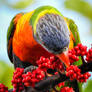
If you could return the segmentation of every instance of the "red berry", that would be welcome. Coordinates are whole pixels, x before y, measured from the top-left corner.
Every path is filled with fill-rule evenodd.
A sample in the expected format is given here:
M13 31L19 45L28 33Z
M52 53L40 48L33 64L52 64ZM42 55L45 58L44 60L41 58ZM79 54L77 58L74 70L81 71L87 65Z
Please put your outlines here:
M74 92L73 88L66 87L62 87L64 88L61 88L60 92Z
M22 75L23 79L22 82L23 82L25 86L33 86L34 88L35 84L35 83L39 82L41 79L42 81L45 76L43 71L39 68L37 68L37 69L32 71L32 74L31 72L27 72L27 73Z
M58 87L64 86L64 84L66 83L62 82L58 84Z
M73 48L74 49L69 50L69 57L71 65L73 62L74 64L74 62L79 60L79 56L82 56L87 55L87 56L86 60L89 61L87 60L92 60L92 59L87 58L89 57L87 53L87 46L83 46L80 42L78 45ZM91 51L91 50L90 49L90 51ZM90 53L90 55L91 55L91 54Z
M75 50L79 50L79 47L77 46L74 47Z
M77 52L77 55L80 55L81 51L79 50L77 50L76 54Z
M76 66L72 65L66 69L67 73L66 71L66 76L71 78L69 79L72 80L76 79L80 82L86 82L87 80L91 75L88 73L81 74L81 70Z
M86 61L88 62L92 62L92 46L88 51L86 55Z
M8 92L8 87L7 87L4 85L0 83L0 92Z
M14 73L12 82L13 88L14 86L13 92L17 92L16 91L18 88L18 92L21 92L23 90L24 86L22 84L22 75L24 71L24 69L20 68L16 68L16 69Z

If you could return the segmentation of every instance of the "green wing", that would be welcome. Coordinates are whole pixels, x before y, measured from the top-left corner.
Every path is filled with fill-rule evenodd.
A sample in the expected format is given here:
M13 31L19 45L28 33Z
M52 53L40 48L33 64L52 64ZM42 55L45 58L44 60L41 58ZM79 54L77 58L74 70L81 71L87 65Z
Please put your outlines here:
M81 43L79 33L78 28L74 21L71 19L67 18L67 19L69 26L70 29L74 37L75 41L74 42L74 46L75 46L79 43ZM79 60L80 61L74 62L74 65L81 65L82 63L81 56ZM79 92L82 92L82 84L78 82Z
M67 18L67 19L69 26L70 29L74 37L74 41L72 42L74 42L74 46L75 46L79 43L81 43L79 33L78 28L74 21L71 19ZM79 58L81 59L73 64L77 65L81 65L82 63L81 57Z
M13 62L12 51L12 41L15 30L16 26L16 24L14 24L14 20L16 16L13 16L15 17L11 20L10 25L7 32L7 50L10 61ZM21 13L22 15L24 14L22 13ZM19 14L20 14L20 13L19 12ZM18 15L18 14L17 13L17 15Z
M11 62L13 62L12 53L12 40L15 28L14 22L13 21L15 17L14 17L11 22L7 32L7 48L8 56Z
M15 33L13 32L15 28L14 22L13 21L15 17L11 20L11 22L7 32L7 40L8 42L11 36L12 32Z
M75 46L79 43L81 43L79 34L77 25L75 23L72 19L67 18L69 25L69 27L74 37L75 41L74 42L74 46Z

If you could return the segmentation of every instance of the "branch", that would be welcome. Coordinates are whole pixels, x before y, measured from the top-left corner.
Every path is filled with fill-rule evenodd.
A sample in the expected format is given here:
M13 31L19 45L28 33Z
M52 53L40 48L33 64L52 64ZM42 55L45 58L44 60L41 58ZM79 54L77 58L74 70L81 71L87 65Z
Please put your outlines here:
M48 77L45 79L36 84L34 88L32 87L27 87L21 92L47 92L49 88L50 89L54 87L54 86L61 82L63 82L69 80L69 77L65 77L67 76L65 74L57 73L59 74ZM81 73L92 72L92 62L88 62L90 63L84 63L83 65L79 66L79 69L81 69ZM12 88L11 90L8 91L11 92L12 92Z
M79 66L79 69L81 69L81 73L92 72L92 61L88 62L90 63L84 63L83 65Z
M48 77L48 78L43 80L36 84L34 88L30 87L26 87L22 92L47 92L49 88L50 89L54 87L54 86L61 82L68 80L69 79L68 76L67 78L65 74L60 74L59 72L59 74L51 76L52 77ZM11 92L12 92L12 88L11 90L8 91ZM26 89L26 90L25 91L25 89Z
M48 78L43 80L36 84L35 88L39 90L41 90L47 88L52 88L56 85L61 82L63 82L69 79L68 76L67 78L65 74L56 74L58 75L54 75L50 77L48 77Z

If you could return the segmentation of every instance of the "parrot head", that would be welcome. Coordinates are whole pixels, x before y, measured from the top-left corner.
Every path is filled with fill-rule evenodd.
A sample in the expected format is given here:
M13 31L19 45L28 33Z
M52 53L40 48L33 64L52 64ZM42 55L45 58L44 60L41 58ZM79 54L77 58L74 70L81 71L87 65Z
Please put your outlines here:
M66 22L65 21L63 16L62 16L58 13L52 12L53 11L56 11L54 10L56 9L52 10L52 7L51 9L51 12L49 12L48 14L45 10L46 13L41 16L38 20L36 24L36 29L33 30L35 30L34 35L35 40L49 52L52 53L60 59L66 66L67 68L70 64L68 56L68 50L70 39L69 35L70 35L68 27ZM50 11L50 10L47 10L49 11Z

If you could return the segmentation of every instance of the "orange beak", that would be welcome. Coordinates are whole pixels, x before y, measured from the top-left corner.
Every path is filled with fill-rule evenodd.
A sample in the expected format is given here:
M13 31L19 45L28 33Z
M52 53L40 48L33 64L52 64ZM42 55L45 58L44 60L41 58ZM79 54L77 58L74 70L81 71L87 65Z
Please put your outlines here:
M71 66L70 65L70 63L68 55L68 51L66 51L62 53L57 55L57 56L66 66L67 67Z

